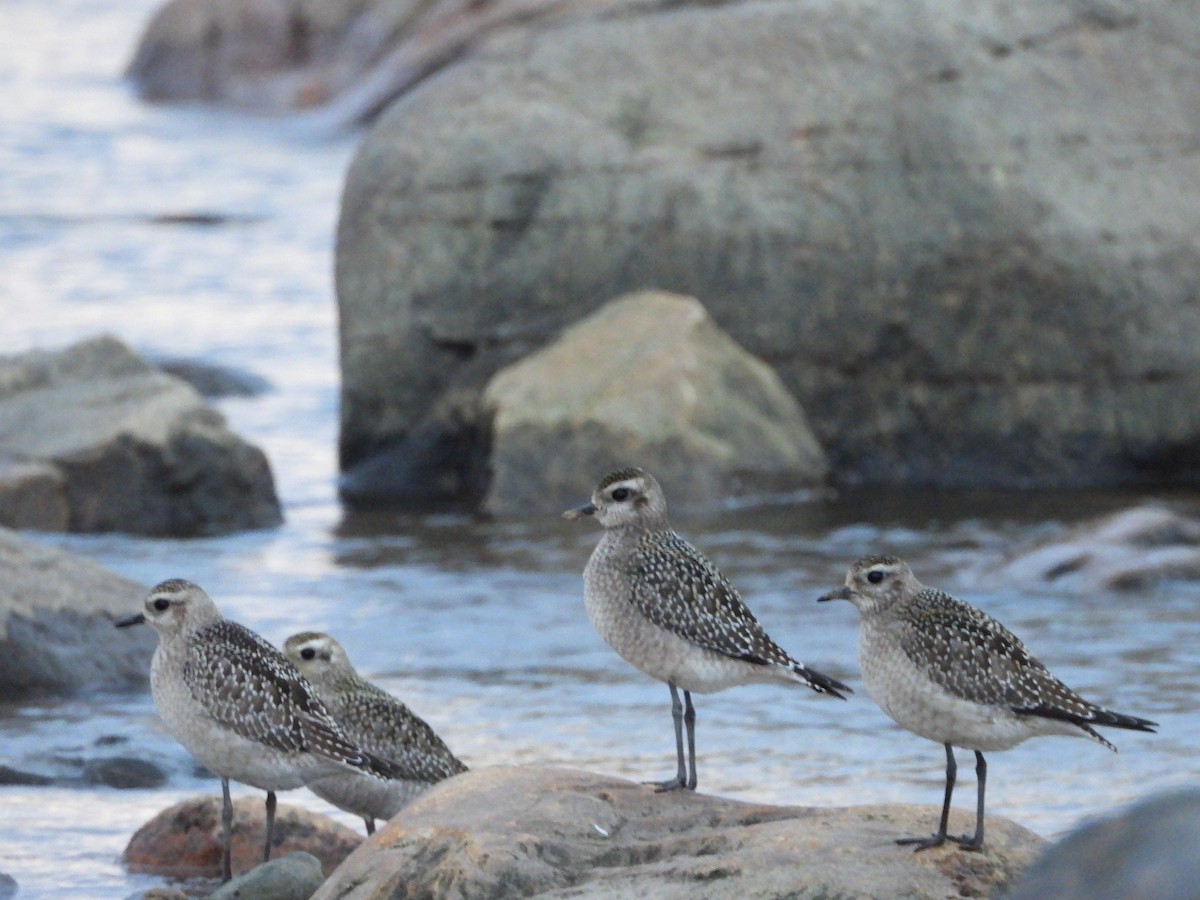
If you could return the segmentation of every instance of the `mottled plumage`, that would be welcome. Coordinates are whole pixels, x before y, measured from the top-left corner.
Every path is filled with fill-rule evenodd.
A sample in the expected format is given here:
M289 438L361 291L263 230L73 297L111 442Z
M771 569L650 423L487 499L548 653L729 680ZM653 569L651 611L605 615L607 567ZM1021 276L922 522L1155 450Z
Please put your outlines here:
M782 666L791 669L799 665L770 638L729 581L710 561L673 530L658 530L644 532L631 556L631 599L638 611L653 623L702 648L753 664ZM836 693L833 685L820 678L810 679L810 686L820 692Z
M182 675L196 701L212 719L235 734L284 753L306 752L359 768L369 768L361 745L356 745L336 723L308 681L276 648L241 624L222 619L193 633Z
M437 782L467 770L431 727L399 700L358 675L341 645L334 638L320 632L306 632L291 636L284 644L285 655L315 686L329 710L357 746L385 763L379 767L384 779L348 772L309 782L308 787L319 796L338 807L362 816L371 834L375 818L389 819L413 798Z
M267 826L264 860L270 857L276 791L301 787L309 779L346 771L370 770L375 762L350 739L322 704L316 690L277 649L245 627L223 618L208 594L190 582L174 578L157 585L147 596L144 612L117 623L118 627L150 623L160 638L151 663L151 689L156 708L168 730L202 764L222 780L224 838L223 875L229 879L232 812L228 781L238 781L267 791Z
M595 629L623 658L647 674L669 685L676 728L678 776L660 785L664 789L695 787L694 720L690 692L707 693L741 684L782 681L804 683L815 691L841 697L850 688L794 660L770 638L730 583L711 562L669 527L663 490L652 476L635 467L611 472L597 486L590 503L563 514L570 518L594 514L606 530L584 570L585 605ZM684 760L682 725L687 722L690 770ZM677 691L684 690L684 704L680 704Z
M862 558L849 570L843 587L821 598L850 600L861 612L859 660L868 691L884 711L909 731L944 744L947 756L946 792L939 832L929 839L912 839L918 850L944 843L956 769L953 746L975 751L979 778L976 835L950 839L976 850L982 845L986 765L983 752L1008 749L1031 737L1056 734L1090 737L1113 750L1117 749L1092 727L1102 725L1151 732L1157 723L1104 709L1084 699L1049 672L1007 628L986 613L942 591L923 587L903 561L893 556L878 555Z

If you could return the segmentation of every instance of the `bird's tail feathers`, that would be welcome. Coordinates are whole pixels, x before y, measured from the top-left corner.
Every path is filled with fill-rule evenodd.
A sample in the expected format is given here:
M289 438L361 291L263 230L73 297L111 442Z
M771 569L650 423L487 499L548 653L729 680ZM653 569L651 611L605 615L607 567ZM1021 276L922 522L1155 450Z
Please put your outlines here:
M798 663L794 663L791 668L794 673L815 692L829 694L840 699L846 699L846 694L852 694L853 690L847 685L816 670L808 668Z
M1097 725L1153 733L1159 724L1149 720L1114 712L1098 707L1093 707L1086 716L1051 706L1040 705L1031 707L1014 707L1013 712L1022 715L1028 715L1068 722L1078 727L1099 743L1116 752L1116 746L1099 734L1092 726Z

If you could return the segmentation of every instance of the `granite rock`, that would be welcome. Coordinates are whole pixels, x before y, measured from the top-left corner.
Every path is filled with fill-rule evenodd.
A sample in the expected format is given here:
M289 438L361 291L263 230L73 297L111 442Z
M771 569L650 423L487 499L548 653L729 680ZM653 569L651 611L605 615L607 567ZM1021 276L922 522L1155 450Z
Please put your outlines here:
M610 16L576 16L480 45L386 109L364 139L348 174L339 227L336 268L342 366L341 462L357 498L370 499L374 485L363 467L383 453L407 461L410 482L436 484L469 497L489 433L479 396L495 373L536 351L615 296L651 287L695 296L736 343L771 366L803 407L839 483L971 487L1132 485L1200 482L1200 308L1197 304L1200 158L1189 149L1200 138L1194 84L1200 77L1200 20L1187 5L1033 0L1016 4L793 0L734 0L720 3L647 3Z
M219 877L222 851L221 801L219 796L204 796L184 800L163 811L141 827L132 837L122 856L122 861L130 871L183 879ZM284 803L277 805L272 856L282 857L299 851L317 858L324 873L330 874L363 839L354 831L326 816ZM235 875L248 871L261 863L265 824L264 794L234 800L232 867Z
M1040 837L1004 819L991 816L985 853L968 853L953 845L918 854L893 842L897 835L926 832L936 809L893 805L825 809L760 805L687 792L657 793L650 787L586 772L553 768L503 767L475 770L437 786L403 810L353 853L316 894L316 900L383 900L389 898L573 897L578 898L637 896L679 900L698 898L951 898L991 895L1026 867L1044 843ZM968 828L969 815L955 813L953 827Z

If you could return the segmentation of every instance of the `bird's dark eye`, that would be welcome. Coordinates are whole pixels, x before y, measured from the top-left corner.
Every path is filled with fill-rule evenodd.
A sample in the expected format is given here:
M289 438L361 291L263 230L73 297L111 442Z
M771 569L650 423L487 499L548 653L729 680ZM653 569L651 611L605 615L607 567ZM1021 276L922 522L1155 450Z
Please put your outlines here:
M300 653L301 657L306 660L310 660L314 659L316 655L316 651L312 647L307 647L302 649Z
M623 487L621 487L614 490L611 495L613 500L620 502L625 500L629 497L631 493L630 489Z
M878 584L882 582L885 574L879 570L873 570L868 573L867 580L873 584Z
M165 598L159 597L153 603L154 609L158 611L165 611L170 605L170 601Z

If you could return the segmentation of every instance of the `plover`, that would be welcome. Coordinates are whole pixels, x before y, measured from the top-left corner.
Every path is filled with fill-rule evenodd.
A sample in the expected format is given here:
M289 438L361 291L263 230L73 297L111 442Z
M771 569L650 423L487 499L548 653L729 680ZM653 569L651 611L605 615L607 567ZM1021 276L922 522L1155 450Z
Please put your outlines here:
M695 755L695 712L690 693L709 693L744 684L782 681L807 685L815 691L844 699L847 686L798 662L771 639L725 576L703 555L669 527L664 493L655 478L639 468L625 468L606 475L596 488L589 503L563 513L567 519L593 515L606 530L584 569L584 601L590 620L603 639L627 662L670 687L677 756L677 776L657 784L657 790L695 789L697 782ZM687 759L684 763L683 725L687 728ZM684 701L681 705L678 690L682 688Z
M277 790L297 789L318 776L349 770L368 770L379 763L354 744L323 705L315 689L277 649L246 627L223 618L211 598L196 584L174 578L158 584L147 596L143 612L117 622L117 628L148 623L157 631L159 642L152 659L150 678L154 703L169 732L202 764L221 779L223 799L223 879L231 878L232 803L228 784L232 779L267 791L264 860L270 859Z
M916 851L939 846L948 839L976 851L984 844L985 752L1006 750L1030 738L1045 735L1088 737L1115 751L1115 747L1092 727L1107 726L1151 733L1158 723L1108 710L1083 699L1048 671L1009 630L986 613L944 592L922 586L902 559L878 554L859 560L848 572L843 586L818 599L851 601L860 612L860 665L865 685L873 699L896 722L913 733L945 745L947 763L944 801L938 832L928 838L901 838L899 844L915 844ZM977 788L976 828L974 836L947 836L947 823L956 774L954 747L973 750L976 758Z
M325 633L305 632L290 636L284 644L284 654L316 688L323 702L351 739L365 751L390 763L386 781L361 772L345 771L308 782L308 788L331 804L363 817L368 835L374 832L375 818L390 819L408 802L435 783L467 770L430 726L396 698L358 675L339 642Z

